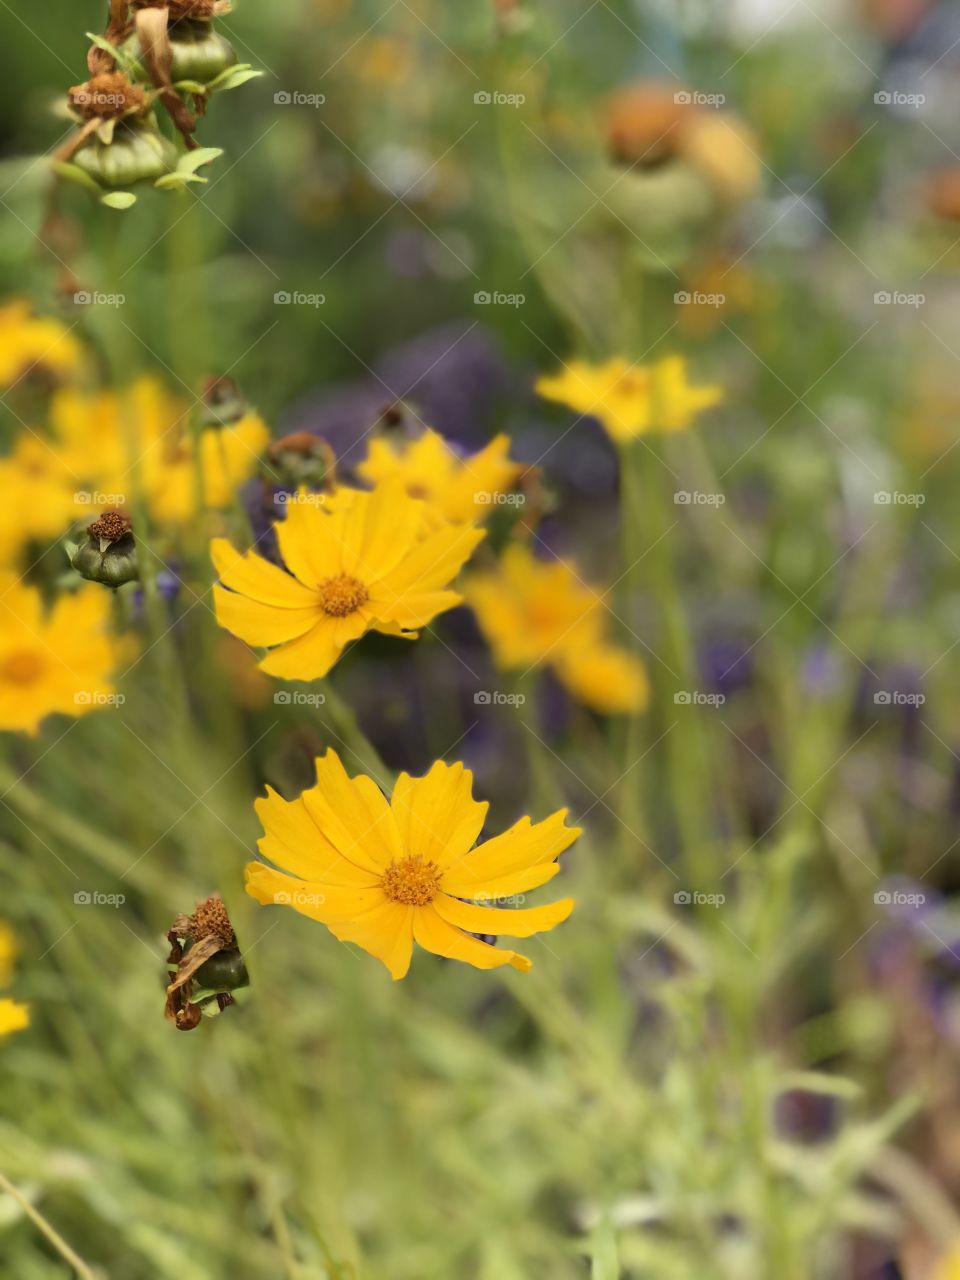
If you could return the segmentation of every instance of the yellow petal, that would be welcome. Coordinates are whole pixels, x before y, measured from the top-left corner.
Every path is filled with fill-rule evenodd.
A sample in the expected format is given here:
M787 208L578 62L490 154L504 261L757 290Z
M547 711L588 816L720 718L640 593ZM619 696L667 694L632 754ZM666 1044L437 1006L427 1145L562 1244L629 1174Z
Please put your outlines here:
M332 923L330 927L332 933L343 942L356 944L385 964L394 980L402 979L408 971L412 955L415 908L387 901L353 921Z
M463 961L481 969L492 969L508 965L525 972L533 966L528 958L509 950L495 947L471 937L446 922L431 905L415 909L413 926L415 940L421 947L438 955Z
M321 832L345 858L368 871L381 872L393 861L402 858L402 847L393 814L383 794L372 779L362 775L352 779L348 776L336 752L331 748L325 756L316 760L317 784L301 796L307 811Z
M291 906L301 914L321 923L351 920L388 901L378 885L367 888L342 887L319 882L303 881L283 874L257 862L250 862L245 869L245 884L247 893L262 904Z
M345 646L358 637L367 629L368 623L363 612L359 611L342 618L329 617L323 613L314 627L298 638L276 648L261 661L260 669L268 674L285 679L313 680L323 678L338 660Z
M215 614L219 625L250 645L266 647L290 641L303 635L316 625L319 618L324 617L317 601L307 608L281 608L252 599L215 585L213 591Z
M465 855L479 837L489 805L474 800L472 794L473 774L460 763L450 765L437 761L425 777L415 778L401 772L394 789L391 804L405 854L419 857L443 867Z
M403 629L408 631L426 626L434 617L462 603L463 597L452 590L419 594L409 593L401 599L392 594L372 598L369 606L378 618L375 629L386 634L395 634L395 629Z
M275 525L281 555L288 568L303 583L314 586L325 579L340 574L343 566L343 550L334 520L318 503L307 501L305 496L300 500L291 499L286 506L286 518Z
M406 554L394 570L381 579L377 594L398 603L408 597L440 590L448 585L485 535L485 531L474 526L444 526L424 538ZM390 612L378 615L388 620L393 616Z
M444 891L458 897L476 897L480 885L551 862L575 841L581 831L565 825L567 810L563 809L537 824L531 824L529 817L524 817L507 831L483 844L446 870L440 886Z
M9 998L1 998L0 1003L0 1038L17 1031L22 1030L30 1025L29 1007Z
M566 899L550 904L531 908L517 909L508 909L489 907L463 902L441 893L435 900L433 905L440 916L450 924L473 933L519 937L527 937L550 930L567 919L573 910L575 903L573 899Z
M242 555L226 539L218 538L212 541L210 549L214 565L223 584L235 591L254 599L279 608L291 609L306 608L316 603L316 595L296 579L252 552Z
M256 800L255 809L266 833L258 842L258 849L266 859L290 873L303 879L359 888L369 887L379 882L379 876L360 868L342 856L318 829L308 812L301 797L289 802L268 786L267 797Z

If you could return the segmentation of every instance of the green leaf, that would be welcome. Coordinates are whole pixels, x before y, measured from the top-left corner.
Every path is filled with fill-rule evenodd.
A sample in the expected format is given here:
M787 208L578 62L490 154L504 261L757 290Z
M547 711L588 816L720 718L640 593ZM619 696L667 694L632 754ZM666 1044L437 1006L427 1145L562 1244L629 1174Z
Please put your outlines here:
M62 178L75 183L98 196L102 194L102 189L91 176L74 164L63 161L52 161L51 165L55 173Z
M137 200L136 195L130 192L116 191L109 192L101 196L101 203L109 207L121 210L131 207Z
M591 1280L619 1280L620 1270L616 1235L612 1222L605 1218L594 1230L591 1251Z
M183 80L175 83L174 88L183 93L188 93L198 95L202 95L208 93L208 86L200 82L192 80Z
M226 78L220 77L209 86L210 92L220 92L237 88L251 80L262 76L264 72L260 70L231 68Z
M178 162L176 173L185 175L192 174L201 167L219 158L223 153L223 149L210 147L201 148L185 153Z

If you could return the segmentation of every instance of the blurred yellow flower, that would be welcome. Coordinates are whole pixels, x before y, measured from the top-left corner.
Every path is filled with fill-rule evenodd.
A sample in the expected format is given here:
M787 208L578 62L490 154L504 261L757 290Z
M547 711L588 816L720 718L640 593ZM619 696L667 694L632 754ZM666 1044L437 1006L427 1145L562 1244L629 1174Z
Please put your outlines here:
M199 434L200 480L204 506L220 511L230 506L240 485L252 476L258 467L260 455L270 442L270 430L257 414L249 413L233 424L205 426ZM194 443L188 432L167 446L161 445L147 456L144 467L145 482L151 514L161 523L184 523L193 517L197 509L197 481Z
M24 1029L29 1026L29 1007L10 998L0 998L0 1038Z
M636 655L607 641L604 595L581 581L572 565L562 560L544 561L536 558L525 544L513 543L506 549L496 569L469 574L463 586L464 598L473 609L498 666L505 670L528 669L549 664L572 696L603 714L640 712L648 701L648 684L644 665Z
M384 963L396 981L408 973L414 942L428 951L487 969L508 965L526 972L532 967L529 958L479 940L471 934L527 937L551 929L568 917L574 906L572 898L526 910L483 905L539 887L558 873L557 858L581 832L565 825L566 809L534 825L525 816L506 832L475 847L489 806L472 798L472 773L461 764L436 763L422 779L400 774L389 803L375 782L365 775L350 779L334 750L316 761L317 783L294 801L287 802L272 790L255 805L266 834L258 843L262 855L282 871L254 861L246 869L247 892L261 903L288 905L309 918L324 923L338 939L358 945Z
M253 553L240 554L224 539L214 539L210 550L222 584L213 588L218 623L250 645L272 648L260 664L262 671L287 679L313 679L325 676L350 642L372 629L392 635L413 632L462 600L460 596L447 588L485 533L467 525L426 528L426 504L408 496L399 482L389 482L369 492L339 490L328 508L323 495L301 494L287 505L287 518L276 526L280 551L288 573Z
M720 386L694 386L687 381L686 363L681 356L669 356L650 365L634 365L622 357L615 357L599 365L574 359L558 375L540 377L535 388L545 398L565 404L580 414L596 417L616 442L625 443L639 436L658 431L672 432L687 429L701 412L721 402L724 392Z
M15 440L11 454L0 460L0 491L5 496L0 508L0 566L11 567L20 560L24 548L34 541L48 542L64 532L69 524L90 509L78 503L76 498L77 482L53 444L34 434L23 433Z
M394 478L401 480L409 496L424 499L433 506L442 518L453 523L475 522L489 516L498 502L498 495L509 493L515 486L525 467L509 458L510 442L506 435L498 435L480 451L462 459L440 434L428 429L418 438L411 440L374 439L370 445L365 460L358 465L357 473L362 480L373 485Z
M29 301L14 299L0 306L0 385L6 389L31 372L43 372L60 379L75 375L82 367L82 351L80 345L65 326L59 320L34 316Z
M960 1280L960 1243L958 1243L946 1254L939 1261L929 1280Z
M111 608L110 594L93 584L74 593L60 596L50 611L45 613L40 593L10 573L0 574L0 729L34 733L46 715L57 713L78 717L107 704L115 689L110 677L117 655L108 627Z
M51 429L64 464L80 480L109 494L124 493L132 484L141 459L148 459L168 441L172 446L181 424L186 421L186 406L170 394L160 381L150 376L144 376L118 391L84 392L69 388L59 391L52 399L50 413Z
M0 988L8 986L13 977L13 963L17 953L17 947L15 937L11 928L5 921L0 920Z

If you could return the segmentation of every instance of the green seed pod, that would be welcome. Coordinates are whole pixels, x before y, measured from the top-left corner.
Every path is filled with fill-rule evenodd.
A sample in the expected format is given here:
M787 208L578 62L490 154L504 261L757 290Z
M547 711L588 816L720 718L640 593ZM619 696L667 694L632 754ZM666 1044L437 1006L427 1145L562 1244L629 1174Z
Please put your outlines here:
M115 589L139 577L135 540L128 517L118 512L108 512L92 523L85 532L83 539L73 552L70 561L72 566L83 578Z
M193 979L198 985L208 990L220 992L232 991L249 985L249 977L241 952L235 948L217 952L206 961L194 972Z
M208 84L239 61L234 49L229 41L215 30L210 22L198 22L180 21L168 31L172 58L171 80L175 84L184 81L194 81L200 84ZM132 75L138 80L149 81L149 73L143 58L138 36L134 34L122 45L121 53L133 63Z
M73 164L101 186L110 189L124 190L141 181L154 180L175 169L179 158L179 152L174 144L162 136L152 124L131 124L120 122L110 143L104 143L94 136L73 157Z

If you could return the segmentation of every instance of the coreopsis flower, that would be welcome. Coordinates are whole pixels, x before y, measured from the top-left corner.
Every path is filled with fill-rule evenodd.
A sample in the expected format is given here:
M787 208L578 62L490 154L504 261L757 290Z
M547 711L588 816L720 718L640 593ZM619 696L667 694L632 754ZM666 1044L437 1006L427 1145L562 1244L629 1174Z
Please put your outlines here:
M48 543L62 533L65 527L83 513L84 507L76 500L77 481L54 444L33 433L23 433L15 439L10 455L0 460L0 489L5 497L0 509L0 566L10 567L22 561L24 550L34 542Z
M9 997L0 998L0 1039L29 1027L29 1007Z
M535 385L539 394L599 420L613 440L622 444L647 433L680 431L689 428L700 413L723 400L724 390L717 385L695 386L688 381L685 360L679 356L670 356L648 365L632 364L623 357L615 357L599 365L580 360L571 361L556 375L540 377Z
M79 344L70 331L58 320L36 316L33 312L30 303L21 299L13 299L0 306L0 386L7 388L29 374L42 373L57 379L67 379L76 375L82 367L82 352Z
M199 432L197 453L190 433L181 430L175 438L161 444L146 457L144 465L145 483L151 514L161 523L185 523L195 515L197 507L197 456L199 460L200 480L203 505L209 509L224 510L233 502L237 489L257 471L261 454L270 442L270 429L256 413L248 412L235 423L222 425L208 424Z
M280 552L288 573L251 552L239 553L226 539L214 539L210 551L222 585L214 586L215 611L220 625L252 646L271 648L259 665L266 673L286 679L313 679L325 676L348 645L370 629L393 635L409 635L462 600L448 587L485 533L475 527L446 525L431 529L426 504L407 495L399 482L389 482L370 492L339 489L329 500L323 495L300 494L287 505L287 518L276 526Z
M462 458L436 431L428 429L415 439L378 437L372 440L365 458L357 467L357 474L363 481L372 484L395 478L401 479L409 496L424 498L442 518L452 523L470 523L482 520L494 510L499 495L509 493L516 485L525 467L509 458L510 442L506 435L498 435L477 453Z
M349 777L335 751L316 761L317 784L290 802L272 790L255 805L265 831L258 847L273 867L254 861L246 869L247 892L261 903L286 905L325 925L341 941L353 943L382 961L396 981L407 974L415 942L428 951L487 969L508 965L527 972L532 962L521 954L494 946L471 935L526 937L549 930L566 919L575 905L572 898L527 910L484 905L525 893L549 881L560 870L556 859L581 833L565 824L565 809L534 825L525 816L506 832L476 846L489 806L472 798L472 773L461 764L435 763L423 778L400 774L389 802L370 776Z
M118 653L109 633L110 597L92 584L71 595L61 595L46 612L39 592L8 573L0 575L0 729L34 733L45 716L56 713L78 717L109 702L115 691L111 676Z
M641 712L648 701L648 682L644 665L635 654L608 641L603 593L583 583L572 565L562 560L548 561L538 560L525 544L513 543L506 549L497 567L468 575L463 588L466 601L474 610L481 630L492 649L495 662L502 669L523 671L548 665L573 696L601 714Z

